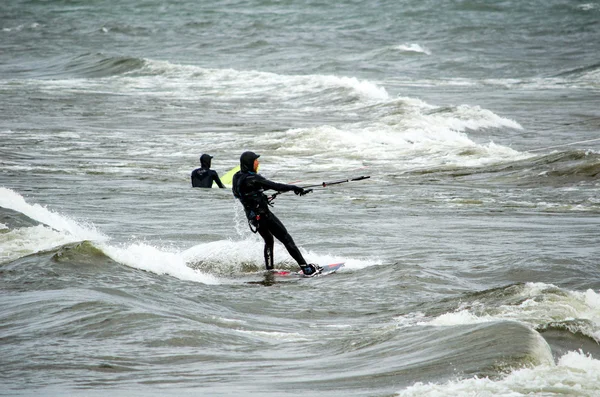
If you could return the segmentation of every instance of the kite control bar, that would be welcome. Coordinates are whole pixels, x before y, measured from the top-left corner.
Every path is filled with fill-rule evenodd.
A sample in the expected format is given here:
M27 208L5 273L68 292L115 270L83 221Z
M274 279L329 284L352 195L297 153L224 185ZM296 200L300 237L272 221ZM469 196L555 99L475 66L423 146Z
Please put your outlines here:
M325 187L338 184L354 181L358 181L371 178L369 177L371 176L361 176L355 178L329 182L323 182L320 184L304 186L302 187L303 189L317 187Z
M313 191L313 189L311 188L322 187L324 188L329 186L334 185L345 183L353 181L358 181L368 179L371 177L369 176L362 176L354 178L341 180L328 182L322 182L321 184L309 185L300 187L305 190L304 195ZM279 194L284 192L277 192L268 198L268 204L272 205L271 203Z

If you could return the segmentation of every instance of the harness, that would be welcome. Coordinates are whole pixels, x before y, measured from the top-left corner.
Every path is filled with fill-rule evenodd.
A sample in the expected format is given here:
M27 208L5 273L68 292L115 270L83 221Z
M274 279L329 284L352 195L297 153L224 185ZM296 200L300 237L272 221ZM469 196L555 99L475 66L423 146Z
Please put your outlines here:
M259 222L262 216L266 218L268 215L268 206L270 204L267 198L263 193L264 189L253 190L246 193L241 193L241 186L246 183L246 179L253 176L252 174L242 173L238 178L232 189L234 195L242 204L245 210L248 221L249 228L253 233L257 233L259 226Z

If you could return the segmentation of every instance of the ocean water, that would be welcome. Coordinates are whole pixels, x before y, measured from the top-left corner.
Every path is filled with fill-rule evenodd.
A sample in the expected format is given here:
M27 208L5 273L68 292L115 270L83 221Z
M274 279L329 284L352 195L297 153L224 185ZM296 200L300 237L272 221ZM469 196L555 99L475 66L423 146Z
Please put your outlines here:
M600 396L600 1L365 1L217 0L213 2L137 0L61 1L9 0L0 5L0 395L15 396L432 396ZM240 154L249 149L261 154L261 175L279 182L309 185L369 175L369 179L316 189L306 196L278 195L273 207L310 263L346 262L335 275L312 279L274 278L264 274L261 239L249 231L241 208L228 189L191 189L190 174L202 153L214 155L213 168L222 175L238 164ZM298 269L281 244L275 246L277 268Z

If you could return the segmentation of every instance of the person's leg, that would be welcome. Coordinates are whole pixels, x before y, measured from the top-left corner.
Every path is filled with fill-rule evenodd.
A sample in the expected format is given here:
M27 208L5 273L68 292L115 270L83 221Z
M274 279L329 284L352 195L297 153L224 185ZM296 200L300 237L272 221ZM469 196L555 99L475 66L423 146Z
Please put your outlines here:
M300 252L298 248L295 244L292 238L285 227L279 219L271 212L267 217L268 228L272 235L280 241L284 245L288 252L292 257L301 267L307 263Z
M265 265L267 270L272 270L274 267L274 259L273 255L274 243L273 235L270 231L270 229L266 221L260 220L258 227L258 232L261 236L265 242L264 249L264 255Z

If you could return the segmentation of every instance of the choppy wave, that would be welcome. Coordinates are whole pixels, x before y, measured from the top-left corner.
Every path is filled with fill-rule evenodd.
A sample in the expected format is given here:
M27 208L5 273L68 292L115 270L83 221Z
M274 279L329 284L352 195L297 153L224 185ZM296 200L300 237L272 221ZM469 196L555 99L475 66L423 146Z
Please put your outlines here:
M80 240L104 240L108 237L97 231L93 225L86 225L78 222L68 217L55 212L37 204L30 204L19 194L10 189L4 187L0 187L0 207L7 208L18 212L38 222L40 222L60 232L62 232Z
M492 390L500 394L529 389L515 383L514 378L536 376L538 389L551 389L555 379L574 379L572 371L577 371L576 379L592 382L596 380L597 361L586 354L598 352L591 343L586 351L572 353L583 345L581 338L597 342L600 337L600 299L595 291L576 292L541 283L527 283L469 294L431 306L431 313L412 313L396 317L392 325L382 314L372 319L367 327L348 324L347 320L332 325L343 326L344 334L326 321L313 325L311 332L330 342L302 364L317 366L328 379L313 381L313 387L324 388L334 385L377 388L389 383L407 385L398 395L447 395L458 395L474 390ZM170 283L163 275L205 284L237 284L236 279L248 272L255 273L263 260L259 243L243 240L204 243L183 251L166 249L139 242L118 246L105 241L68 243L27 256L23 255L1 269L5 280L14 291L43 291L27 300L10 301L11 311L22 313L44 304L49 314L37 320L46 324L44 332L79 338L108 337L116 341L132 334L143 333L151 324L177 321L182 328L175 331L171 328L163 336L155 330L149 342L147 336L142 339L153 348L197 348L202 340L238 340L241 346L258 343L279 344L301 343L314 350L313 339L296 332L255 325L244 319L211 319L218 313L228 312L237 300L229 297L215 307L197 314L190 321L190 314L171 314L171 307L177 304L177 298L162 292L162 287L151 290L157 303L150 305L138 296L136 284L167 284L176 290L181 287L181 282ZM52 233L50 241L59 245L61 236L85 235L60 214L50 213L43 207L27 204L20 195L4 188L2 205L17 213L2 230L28 229L30 236L40 231L36 227ZM348 260L349 270L367 267L377 263ZM558 338L565 350L554 365L552 358ZM576 337L571 344L565 345L564 337L550 335L557 330ZM106 359L117 373L130 373L131 367L115 365L114 360ZM42 220L59 227L66 222L70 232L35 224ZM69 287L69 298L44 290ZM296 381L284 379L279 386L293 387ZM340 362L355 370L339 372L338 367ZM356 309L351 305L335 309L355 313ZM125 270L129 268L149 272L147 276ZM569 386L560 390L568 395L576 386ZM190 336L190 327L204 329ZM324 257L309 252L308 259ZM264 359L257 362L268 366L270 360ZM422 383L429 378L439 383ZM111 288L115 279L121 286ZM116 349L127 349L118 343ZM595 386L588 386L593 394Z
M600 154L588 151L580 150L571 150L573 151L558 152L542 156L535 163L547 165L552 165L552 168L538 174L555 180L568 179L586 180L597 179L600 175Z
M383 85L349 76L321 75L285 75L254 70L214 69L188 64L180 64L164 61L124 56L113 56L100 53L88 53L65 59L55 59L42 67L32 66L29 73L42 78L100 78L113 77L128 78L129 86L134 87L136 82L139 88L151 83L145 80L154 77L154 88L158 90L177 86L208 90L205 94L216 94L224 89L233 92L232 88L237 88L239 96L244 95L249 97L267 94L274 96L285 94L287 100L300 99L307 95L324 94L331 103L343 100L343 94L355 100L386 100L390 97ZM600 83L600 66L595 64L558 73L548 77L493 79L446 78L425 80L421 79L399 80L392 78L387 79L386 83L414 86L498 86L516 88L562 88L566 86L598 87ZM398 47L400 51L430 54L429 50L417 44L405 44Z
M473 151L464 148L463 155L472 156L475 161L478 155L485 156L479 163L471 161L471 168L468 161L419 167L406 170L412 174L451 176L455 178L465 178L476 176L504 184L521 186L536 187L548 186L569 188L583 184L592 186L596 184L600 173L600 158L598 153L587 150L557 150L550 153L539 154L513 151L502 146L496 147L490 143L488 153L480 149ZM565 209L580 210L598 210L597 200L592 196L584 200L570 203L563 203L558 206ZM548 202L548 210L552 210L553 205ZM530 204L534 206L544 203ZM494 159L498 161L489 161Z
M600 63L598 63L573 69L559 73L554 77L559 78L563 78L571 80L578 81L585 83L589 83L596 86L596 87L600 87Z
M586 150L565 150L563 151L556 151L551 153L539 155L524 162L516 162L512 170L504 169L505 174L512 175L517 183L535 185L563 186L574 185L587 182L594 184L600 174L600 154Z
M5 261L12 260L22 256L31 254L74 242L88 240L102 241L108 239L93 226L80 223L68 217L55 212L39 205L27 203L22 196L10 189L0 187L0 208L11 210L28 218L18 223L11 222L13 227L7 227L0 235L0 260Z
M72 74L78 77L91 78L98 78L121 75L143 68L146 63L143 59L124 56L109 56L99 53L91 53L78 56L71 59L64 66L66 74Z
M561 329L574 334L580 334L600 344L600 295L591 289L583 292L565 290L552 285L541 283L526 283L476 293L466 298L452 311L433 316L429 316L422 313L418 316L399 317L398 321L401 326L429 325L438 326L452 326L464 324L473 324L500 321L518 321L528 325L533 329L541 331L549 329ZM589 353L600 354L600 348Z
M324 94L328 101L367 100L386 100L389 96L385 88L378 86L374 83L353 77L326 75L286 75L250 70L220 69L208 69L197 66L176 64L166 61L147 60L144 68L137 73L129 74L135 76L159 76L179 80L183 79L195 88L204 88L208 90L207 94L226 91L234 98L238 96L250 100L254 97L267 95L276 98L284 98L288 100L304 97L308 95ZM344 95L350 97L344 99Z
M210 97L217 99L224 94L230 100L243 100L247 102L277 101L279 104L305 101L307 106L337 106L347 104L387 100L389 96L385 88L373 82L350 76L322 75L287 75L251 70L219 69L204 68L199 66L156 60L124 56L111 56L100 53L89 53L66 59L56 59L40 68L34 65L27 74L40 79L52 78L52 81L39 82L55 89L60 88L96 88L116 79L122 83L115 86L111 85L111 89L125 93L164 95L171 98L179 96L188 99L199 99Z
M312 168L346 166L350 160L376 165L380 164L404 171L422 167L431 168L441 165L448 167L478 167L483 165L521 160L532 156L492 142L484 143L477 143L469 136L468 132L490 128L501 128L522 129L520 125L513 120L501 117L490 111L477 106L436 107L417 99L405 97L386 101L359 109L360 113L365 115L366 120L339 126L324 125L320 126L287 130L268 134L266 142L277 150L278 154L290 154L299 153L310 157L312 163L305 165Z
M5 209L0 215L6 216L6 210L14 211L19 215L26 217L22 222L12 221L10 225L2 223L0 231L0 261L7 263L26 256L43 252L58 253L63 251L63 247L75 244L75 248L69 250L70 256L77 258L79 252L83 258L87 255L86 248L90 245L107 258L127 266L161 275L169 275L180 279L208 284L216 284L224 282L235 282L235 279L248 274L262 275L263 266L263 249L256 236L237 241L223 240L198 244L186 250L152 245L142 241L136 241L126 244L111 243L109 237L97 231L93 225L83 225L65 216L35 204L28 204L21 195L7 188L0 188L0 207ZM304 252L306 259L315 263L323 263L346 262L346 269L357 269L379 264L378 260L360 260L310 252ZM282 246L276 245L277 267L295 270L297 266Z
M400 79L393 77L386 79L387 83L405 86L430 87L498 87L512 89L546 89L551 90L569 88L579 88L596 89L600 87L600 64L592 64L586 66L575 68L544 76L526 77L494 78L479 78L475 79L462 77L447 78L417 79Z
M274 105L291 117L306 119L305 127L261 134L261 147L276 154L310 155L311 166L316 170L334 167L347 168L347 161L394 167L396 172L441 166L448 167L476 167L525 159L531 155L489 141L479 142L475 132L490 129L523 129L518 122L478 106L464 105L438 107L412 97L390 97L385 88L378 83L351 77L318 75L290 76L264 72L227 69L208 69L192 65L182 65L164 61L109 58L99 61L91 60L91 68L103 69L104 62L110 66L105 71L115 71L123 65L123 72L109 81L55 81L41 82L53 91L62 85L81 90L87 83L95 90L103 90L104 83L123 95L148 96L148 100L161 96L188 106L197 106L197 100L219 113L232 111L230 106L242 100L247 112L258 120L272 115ZM161 135L140 138L132 155L163 156L165 151L153 139L162 139ZM223 132L204 138L212 146L246 146L245 135L230 136ZM146 169L95 167L93 172L118 173L122 172L143 173ZM316 116L334 119L332 125L326 124L314 125L309 121ZM46 134L50 142L70 138L54 134ZM86 168L76 164L76 170L70 171L67 166L60 172L81 172ZM114 154L114 148L110 146L110 155Z
M37 79L62 79L66 81L76 79L90 79L105 78L123 75L143 68L146 63L145 59L125 56L113 56L102 53L85 53L76 56L68 57L58 57L50 59L43 63L27 64L19 72L30 78Z
M444 383L431 383L427 384L420 382L399 392L397 397L437 397L450 396L454 397L481 396L517 397L534 395L539 396L553 395L584 396L594 396L600 394L600 362L592 357L579 352L570 352L562 356L556 366L546 365L519 369L498 380L477 377Z
M566 395L594 395L600 391L599 375L600 361L594 358L600 353L600 295L591 289L584 292L572 291L541 283L527 283L476 293L463 298L454 311L432 316L417 313L396 318L400 327L432 326L452 329L469 324L479 324L515 321L525 325L548 341L557 360L518 368L510 368L510 373L503 377L476 377L450 381L446 383L417 383L399 392L398 396L466 396L475 393L484 395L517 396L554 391ZM568 379L567 383L556 389L556 385Z
M0 188L0 207L15 211L28 217L32 220L32 226L11 228L7 227L0 235L0 252L3 263L22 257L50 250L55 251L68 244L92 240L95 247L117 262L136 268L153 272L159 274L169 274L182 279L197 281L205 283L215 283L214 277L196 271L187 266L183 256L172 253L139 243L133 244L125 248L119 248L108 243L109 238L95 229L94 225L83 225L61 214L49 210L36 204L28 204L21 195L7 188ZM33 225L41 221L43 225Z
M343 100L344 95L357 100L384 100L390 97L385 89L371 82L353 77L329 75L283 75L252 70L213 69L187 64L180 64L164 61L124 56L112 56L101 53L88 53L64 60L59 59L37 71L40 78L61 76L67 81L70 77L92 79L97 78L116 77L125 78L129 88L142 87L151 84L155 90L171 89L175 92L179 89L188 87L195 90L204 90L200 95L216 95L224 90L230 95L248 98L266 94L276 97L286 93L288 101L294 97L301 97L309 94L324 93L329 94L328 101Z
M454 2L312 2L236 1L214 2L32 1L3 2L0 31L5 57L0 64L1 115L0 184L14 190L0 188L0 332L3 378L2 394L47 395L110 393L121 396L140 394L379 396L403 395L454 396L598 395L600 342L597 254L599 164L595 141L599 68L596 51L598 7L589 1L485 2L477 0ZM212 154L219 174L235 165L244 149L261 153L265 178L308 184L366 174L370 180L319 190L302 198L281 199L275 208L310 262L346 261L346 267L333 277L271 283L263 273L262 241L233 212L241 210L228 191L190 189L189 174L204 151ZM298 266L276 242L276 266L292 270Z

